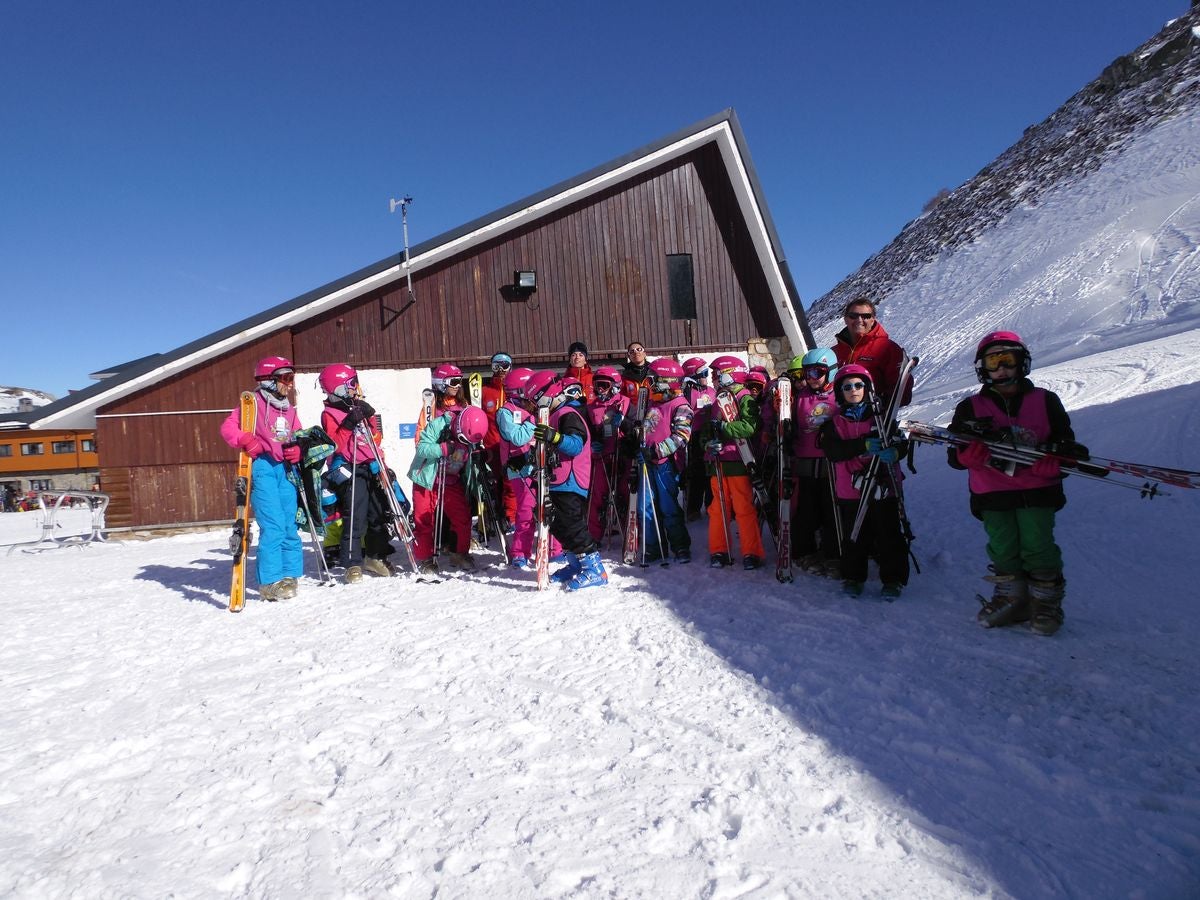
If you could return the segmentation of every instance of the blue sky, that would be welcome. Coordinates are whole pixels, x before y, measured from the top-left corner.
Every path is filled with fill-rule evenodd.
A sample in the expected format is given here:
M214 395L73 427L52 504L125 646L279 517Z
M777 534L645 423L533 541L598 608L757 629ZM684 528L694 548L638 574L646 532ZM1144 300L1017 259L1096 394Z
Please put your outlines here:
M732 106L737 111L803 301L808 305L889 241L937 190L964 182L1103 69L1188 8L1188 0L1010 0L1004 3L919 2L402 4L377 2L105 3L16 0L0 7L0 291L8 334L0 360L0 383L61 393L88 386L91 371L180 345L400 250L401 218L388 212L388 198L411 194L410 241L414 244Z

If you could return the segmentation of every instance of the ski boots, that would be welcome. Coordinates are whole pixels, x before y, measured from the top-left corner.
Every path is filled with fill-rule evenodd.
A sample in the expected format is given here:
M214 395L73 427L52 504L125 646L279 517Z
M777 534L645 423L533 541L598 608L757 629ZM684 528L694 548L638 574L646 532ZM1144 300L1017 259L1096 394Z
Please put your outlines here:
M470 553L449 552L448 557L450 564L461 570L468 571L475 571L477 568L476 562Z
M579 559L575 554L569 553L564 553L555 558L567 564L550 575L550 580L555 583L564 584L568 583L572 579L582 570L582 565Z
M607 583L608 577L598 551L594 551L579 558L580 571L564 585L564 589L571 592L590 587L601 586Z
M864 582L851 580L847 579L842 582L842 592L847 596L853 598L858 598L862 596L864 588Z
M889 602L897 599L902 595L903 589L903 585L896 583L885 583L881 589L881 596Z
M984 628L1000 627L1028 621L1031 615L1027 581L1022 575L1002 574L992 574L983 579L994 584L991 600L979 596L981 608L977 615L977 622Z
M751 554L745 556L743 562L743 570L755 570L761 568L762 564L762 559L759 557Z
M363 577L363 572L362 567L357 565L347 567L344 577L345 583L349 584L353 584L361 582Z
M728 567L732 565L732 559L728 553L715 553L710 556L710 567L718 569Z
M378 577L390 577L392 573L385 561L381 559L369 557L364 557L362 569L368 574Z
M1056 633L1064 622L1062 606L1065 590L1065 582L1060 572L1046 571L1036 571L1029 573L1028 583L1030 599L1030 629L1033 633L1044 636L1050 636Z

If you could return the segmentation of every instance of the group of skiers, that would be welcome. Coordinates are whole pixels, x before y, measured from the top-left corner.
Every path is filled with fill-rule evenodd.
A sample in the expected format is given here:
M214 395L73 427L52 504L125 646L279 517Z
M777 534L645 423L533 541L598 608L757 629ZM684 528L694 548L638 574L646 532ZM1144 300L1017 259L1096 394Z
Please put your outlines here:
M411 506L384 461L372 409L350 365L328 366L317 379L326 397L320 426L334 448L324 455L324 479L343 521L338 557L346 582L392 574L394 522L384 491L394 491L411 523L410 557L420 576L437 577L441 547L450 566L472 571L472 517L477 517L477 541L495 529L512 568L535 568L540 524L550 532L542 553L563 565L549 577L571 591L601 585L609 579L600 551L613 536L623 535L623 562L643 565L691 562L691 538L686 524L706 509L709 562L716 569L733 565L735 530L744 570L764 566L763 524L775 540L778 577L791 581L791 561L809 573L839 578L846 595L861 596L874 558L885 599L899 598L909 578L910 540L899 462L907 447L895 428L896 412L911 399L913 361L884 332L869 298L859 297L844 309L845 326L832 348L817 348L793 359L778 378L736 356L648 359L642 342L629 343L625 367L589 365L587 347L579 341L569 346L565 372L519 368L507 352L491 357L492 376L468 397L468 378L451 362L434 367L418 425ZM985 441L951 446L949 463L970 472L971 511L985 523L994 587L978 618L988 628L1026 620L1037 633L1052 634L1062 622L1063 564L1053 537L1054 513L1065 501L1054 457L1001 473ZM253 433L240 431L236 410L221 428L227 443L254 457L251 500L261 531L257 565L261 596L269 600L294 597L302 560L296 528L297 492L286 473L301 463L300 425L287 397L295 376L290 361L272 356L256 366L258 414ZM1030 383L1030 352L1013 332L998 331L979 342L975 365L982 389L959 405L951 428L967 430L982 419L1031 443L1075 440L1059 397Z

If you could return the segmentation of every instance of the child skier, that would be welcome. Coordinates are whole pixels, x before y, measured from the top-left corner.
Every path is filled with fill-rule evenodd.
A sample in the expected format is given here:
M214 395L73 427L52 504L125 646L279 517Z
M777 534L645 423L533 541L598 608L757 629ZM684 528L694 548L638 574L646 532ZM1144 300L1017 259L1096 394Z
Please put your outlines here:
M803 569L813 574L840 577L840 553L836 515L826 458L819 444L820 427L836 414L838 407L829 376L836 363L836 357L831 348L816 348L792 360L787 373L793 384L793 440L790 448L793 488L791 496L792 536L792 553Z
M642 483L639 527L643 529L646 563L666 557L668 548L661 545L660 537L665 538L679 563L691 562L690 536L687 530L683 511L678 502L680 461L685 452L692 431L693 413L682 392L683 368L671 358L660 358L651 363L650 369L653 379L653 399L643 425L641 453L645 467L646 478Z
M415 455L409 473L413 486L414 536L414 554L420 574L437 574L439 568L435 555L443 515L453 535L455 549L448 554L450 562L461 570L475 570L475 560L470 556L471 512L467 497L473 495L474 466L469 465L470 454L480 446L488 427L486 414L479 407L469 406L450 408L433 418L420 433Z
M901 448L894 445L884 447L873 423L873 389L869 371L859 364L849 364L837 370L833 389L840 408L835 416L821 426L819 434L820 445L832 466L843 538L841 564L844 592L851 597L861 596L867 578L869 557L874 556L878 562L883 597L892 601L900 596L909 576L908 548L900 518L899 503L884 467L889 465L896 480L902 477L897 463ZM857 541L850 538L861 496L859 475L868 469L872 455L878 457L876 485L882 494L871 496Z
M527 368L514 368L505 379L505 402L497 414L497 427L501 438L499 448L502 469L516 501L513 521L514 527L513 539L509 548L511 566L524 570L531 568L530 560L534 555L536 498L530 480L534 473L533 444L536 425L535 404L525 397L525 386L534 372ZM552 536L549 551L550 558L561 554L561 545Z
M721 568L733 565L728 528L729 521L736 520L743 557L743 569L750 570L761 568L764 556L761 527L753 497L748 471L738 452L736 440L753 438L759 429L760 412L758 403L744 387L748 370L746 363L734 356L720 356L712 362L717 391L730 391L738 405L738 415L733 421L725 422L715 408L711 414L705 451L713 499L708 508L710 567Z
M395 572L388 559L393 552L387 524L387 498L381 495L379 459L383 457L370 432L375 411L362 394L356 370L347 364L332 364L321 371L317 381L326 396L321 418L322 427L336 445L336 452L329 459L327 479L335 492L342 525L338 563L345 568L345 581L350 584L360 582L364 570L375 576L387 577Z
M587 422L583 414L583 387L575 378L563 378L550 371L535 372L526 384L525 393L530 400L550 410L549 423L536 425L535 438L546 446L549 467L549 488L554 510L549 529L564 547L567 564L551 576L552 580L562 583L566 590L572 591L607 583L608 577L601 560L597 543L587 528L587 501L591 470L591 450Z
M287 479L287 467L298 464L301 457L301 448L292 441L293 435L302 428L296 411L288 398L294 387L295 369L287 358L272 356L258 362L254 370L256 414L254 432L242 432L240 407L233 410L221 426L220 433L226 443L252 457L250 501L259 530L259 545L255 564L260 596L269 602L296 597L298 579L303 575L302 545L297 530L298 495L295 486Z
M1064 621L1062 606L1065 584L1062 572L1062 555L1053 535L1056 512L1066 504L1059 461L1049 454L1031 465L1006 466L1003 462L993 462L987 445L978 439L963 447L948 449L948 460L951 467L968 470L971 513L983 522L988 539L987 550L993 574L986 579L994 583L992 598L984 603L977 620L986 628L1028 621L1032 632L1052 636ZM1012 331L993 331L977 344L975 371L983 388L957 405L949 430L999 439L1021 446L1070 443L1076 455L1086 455L1086 449L1076 444L1069 417L1056 393L1035 386L1028 379L1032 359L1022 339Z
M595 399L587 404L586 411L590 432L592 466L588 522L591 535L598 542L603 543L608 519L616 516L619 509L615 495L617 483L623 479L618 478L618 465L619 427L629 410L629 398L620 393L621 372L613 366L601 366L593 375Z

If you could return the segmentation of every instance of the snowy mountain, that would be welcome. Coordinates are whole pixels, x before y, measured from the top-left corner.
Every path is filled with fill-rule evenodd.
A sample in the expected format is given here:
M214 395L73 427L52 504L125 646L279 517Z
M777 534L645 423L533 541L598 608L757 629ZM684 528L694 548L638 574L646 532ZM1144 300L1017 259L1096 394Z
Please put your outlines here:
M937 450L919 449L906 492L920 567L898 602L845 598L834 581L803 575L783 586L768 571L712 570L699 563L642 569L609 563L610 584L574 595L536 591L532 574L505 568L493 547L479 572L421 586L404 577L325 587L306 576L297 599L227 613L228 531L0 555L5 629L0 662L0 895L19 897L655 897L1183 898L1200 896L1200 706L1195 701L1200 622L1193 581L1200 492L1174 488L1152 501L1111 484L1070 478L1057 532L1068 578L1064 628L1052 638L974 624L986 561L982 528L968 512L966 481ZM975 385L969 358L979 334L999 326L1019 329L1034 351L1034 380L1062 394L1080 439L1102 455L1200 470L1200 327L1196 313L1200 226L1200 112L1191 101L1140 125L1071 174L1026 189L1023 200L908 269L894 262L882 315L890 331L922 357L911 417L938 421ZM32 513L0 515L0 542L37 541L42 522ZM87 533L88 512L71 510L56 534ZM704 559L707 522L691 526L694 556ZM1190 75L1165 94L1195 96Z
M922 355L922 375L932 385L969 371L970 352L979 336L998 326L1024 330L1044 324L1047 335L1035 350L1040 362L1068 359L1195 327L1200 275L1200 9L1193 9L1132 53L1120 59L980 173L908 226L885 248L811 307L809 319L820 339L828 341L841 325L839 311L848 299L866 290L884 305L880 316L899 341Z
M0 416L21 411L23 405L22 401L27 400L32 407L47 405L57 399L54 395L41 391L25 388L0 386Z

